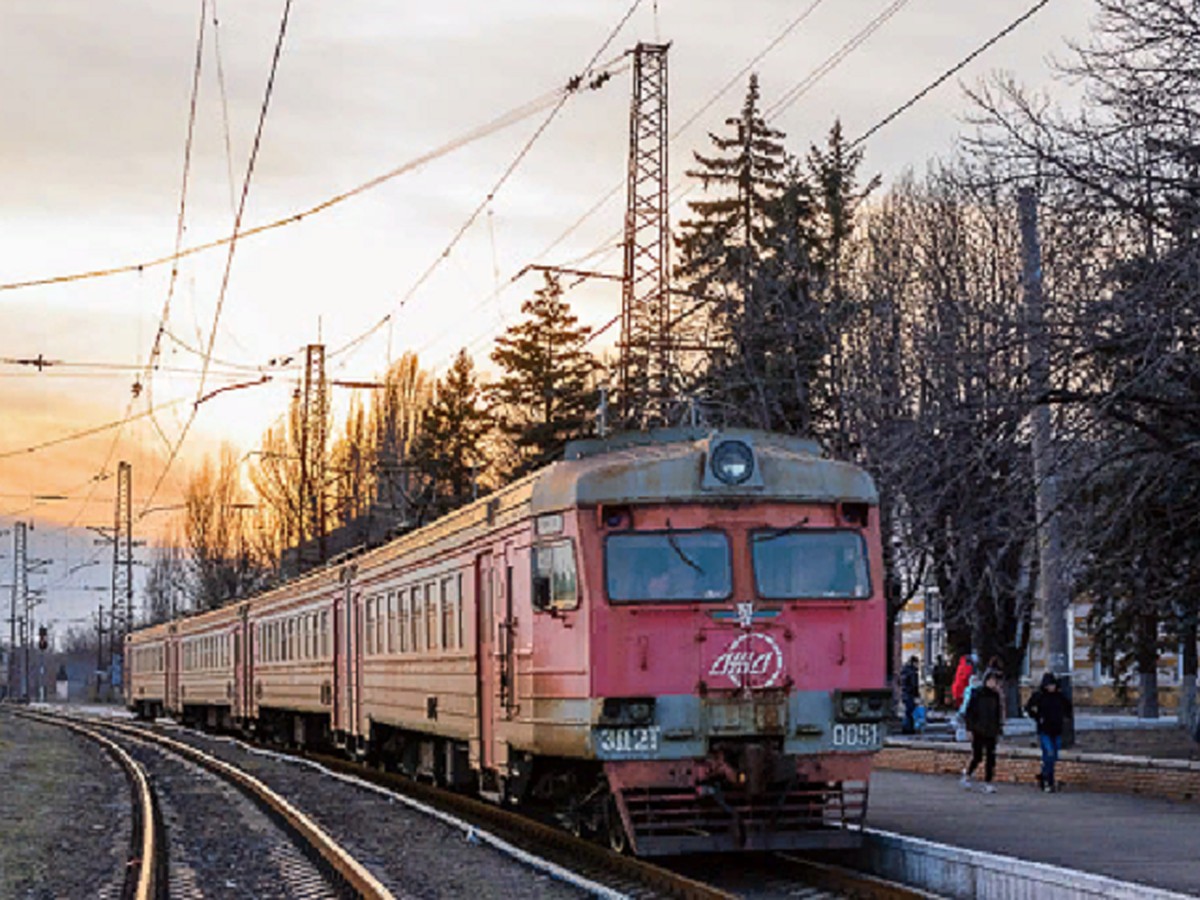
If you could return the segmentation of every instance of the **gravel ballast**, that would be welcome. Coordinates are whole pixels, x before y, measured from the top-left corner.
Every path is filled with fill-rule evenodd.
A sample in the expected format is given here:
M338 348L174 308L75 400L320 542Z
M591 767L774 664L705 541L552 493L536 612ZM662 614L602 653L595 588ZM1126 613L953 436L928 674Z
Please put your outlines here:
M0 897L21 900L28 898L119 898L130 848L130 787L123 771L101 745L60 726L29 721L0 706Z

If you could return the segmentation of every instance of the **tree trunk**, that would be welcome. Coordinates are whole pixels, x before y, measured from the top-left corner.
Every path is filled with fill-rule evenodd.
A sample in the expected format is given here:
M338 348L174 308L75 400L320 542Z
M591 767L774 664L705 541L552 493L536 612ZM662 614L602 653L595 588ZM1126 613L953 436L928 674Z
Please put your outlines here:
M1158 665L1157 641L1158 617L1151 613L1139 616L1137 628L1137 648L1136 653L1139 676L1139 695L1137 713L1139 718L1148 719L1155 719L1159 718L1157 663Z

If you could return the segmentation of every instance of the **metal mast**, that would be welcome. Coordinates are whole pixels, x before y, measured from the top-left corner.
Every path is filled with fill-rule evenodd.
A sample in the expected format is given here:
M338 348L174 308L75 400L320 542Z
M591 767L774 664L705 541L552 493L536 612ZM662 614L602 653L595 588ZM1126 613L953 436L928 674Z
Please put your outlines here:
M323 344L314 344L306 346L306 362L301 401L300 468L300 523L297 552L300 572L322 563L327 559L326 534L326 503L325 492L327 471L328 415L329 405L325 366L325 349Z
M630 119L626 209L624 231L624 257L619 374L620 416L624 425L641 426L667 423L673 394L670 325L667 131L668 115L667 88L667 44L638 44L634 51L634 77Z
M132 568L133 564L131 464L122 460L118 465L114 519L112 589L110 616L110 667L122 655L124 636L132 629L133 616L133 583Z
M18 668L17 663L17 647L21 646L26 657L29 653L25 643L28 598L27 585L27 543L26 522L16 522L13 527L14 543L12 588L10 614L10 643L8 661L8 692L10 697L15 697L17 693ZM18 635L18 623L21 629ZM18 617L18 609L22 613Z

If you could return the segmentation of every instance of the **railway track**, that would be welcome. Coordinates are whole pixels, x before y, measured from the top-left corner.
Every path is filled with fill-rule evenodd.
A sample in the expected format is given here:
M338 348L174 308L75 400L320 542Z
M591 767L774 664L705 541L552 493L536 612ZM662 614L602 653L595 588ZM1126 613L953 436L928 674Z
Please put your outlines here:
M875 900L912 900L930 895L835 865L817 862L792 854L761 854L745 857L708 857L699 865L695 857L686 857L660 864L613 853L606 848L518 812L342 758L328 755L284 753L274 748L259 748L254 752L306 763L341 779L382 791L444 821L449 819L472 831L471 840L491 843L536 865L540 863L574 874L601 895L632 897L673 897L685 900L724 900L735 897L837 898L860 897ZM178 739L200 747L216 740L237 746L232 740L175 728Z
M14 711L16 715L36 721L67 728L101 746L117 763L125 774L131 793L131 837L121 894L122 900L157 900L163 883L161 831L156 801L144 768L119 745L95 729L76 721L57 716L45 716L23 711Z
M69 728L101 744L120 762L134 791L133 845L123 900L151 900L216 896L242 896L292 898L362 897L368 900L391 900L395 896L314 821L258 779L193 746L150 730L106 720L91 720L86 725L70 717L21 712L30 719Z

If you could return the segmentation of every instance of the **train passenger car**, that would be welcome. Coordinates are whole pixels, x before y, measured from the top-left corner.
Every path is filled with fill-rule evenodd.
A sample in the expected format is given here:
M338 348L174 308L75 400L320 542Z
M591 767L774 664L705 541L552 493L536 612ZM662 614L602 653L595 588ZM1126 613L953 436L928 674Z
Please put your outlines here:
M577 831L594 833L638 854L849 846L857 842L866 807L871 756L881 745L889 698L885 683L885 605L876 490L866 472L825 458L813 442L760 432L675 430L570 444L565 459L390 543L242 604L243 639L234 638L234 714L249 726L304 742L324 738L418 777L476 790L492 799L544 810Z
M341 587L340 570L330 567L266 593L245 608L245 646L250 647L237 680L244 699L243 716L262 735L299 744L326 742L332 728L334 707L332 670L334 649L334 603Z
M128 685L126 705L141 718L153 718L164 714L167 706L168 650L168 633L175 625L168 623L163 623L138 630L126 636L124 655Z
M172 662L176 664L177 674L171 689L171 702L168 709L184 720L214 726L228 727L233 724L234 678L234 641L240 624L237 606L227 606L177 621L168 639L172 650Z

